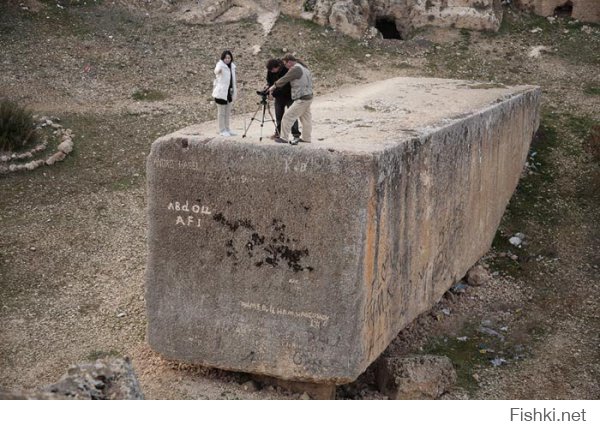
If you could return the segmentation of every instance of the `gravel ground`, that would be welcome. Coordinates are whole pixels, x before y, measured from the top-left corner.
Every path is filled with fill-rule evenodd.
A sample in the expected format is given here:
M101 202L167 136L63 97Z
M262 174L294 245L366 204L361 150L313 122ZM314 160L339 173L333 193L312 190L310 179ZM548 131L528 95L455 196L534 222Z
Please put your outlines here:
M29 389L57 381L70 364L110 355L131 357L146 397L179 399L298 398L303 396L267 385L248 383L250 376L166 361L149 349L145 342L145 308L143 296L146 227L145 157L154 138L196 122L213 119L215 108L209 103L213 64L222 48L233 47L240 74L242 97L235 109L239 112L255 111L255 90L262 86L266 58L295 50L314 70L317 93L326 93L338 87L396 76L431 76L542 86L544 107L539 136L533 146L530 167L511 202L490 252L481 260L493 275L486 285L447 293L441 302L402 331L384 354L432 353L450 356L460 377L445 399L600 399L600 311L597 298L600 286L600 244L599 102L600 27L560 20L552 24L544 19L509 12L499 35L451 30L424 30L408 41L354 41L316 25L281 17L267 39L254 19L215 27L176 24L165 11L102 5L56 7L53 3L29 1L25 11L15 2L0 3L0 93L33 109L38 114L55 116L75 134L75 152L57 165L0 177L0 388ZM337 398L379 399L371 367L355 383L337 388ZM520 231L527 242L518 249L507 240ZM535 46L549 46L536 59L528 55ZM258 56L251 53L254 44L263 47Z

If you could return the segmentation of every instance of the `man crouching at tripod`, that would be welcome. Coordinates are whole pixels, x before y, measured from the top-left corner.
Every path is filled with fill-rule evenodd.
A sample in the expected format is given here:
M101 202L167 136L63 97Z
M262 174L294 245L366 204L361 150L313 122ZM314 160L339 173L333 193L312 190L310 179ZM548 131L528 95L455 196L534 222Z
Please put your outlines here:
M281 126L282 120L286 107L289 108L293 103L291 95L291 87L289 82L281 87L274 90L272 94L275 100L274 107L275 105L276 133L271 137L274 139L281 136ZM264 89L266 92L275 82L286 74L288 70L280 59L271 59L266 63L267 72L266 81L267 79L267 84ZM294 138L300 138L300 132L298 129L298 122L296 121L293 125L291 131Z
M288 71L284 76L279 79L269 89L271 95L276 88L280 88L290 82L291 88L291 95L293 103L284 114L282 120L280 137L274 140L281 143L289 143L296 146L300 141L305 142L310 142L312 129L311 105L313 96L312 77L310 72L305 65L300 62L291 54L286 54L282 60ZM302 134L300 138L293 138L291 135L292 126L296 120L300 120Z

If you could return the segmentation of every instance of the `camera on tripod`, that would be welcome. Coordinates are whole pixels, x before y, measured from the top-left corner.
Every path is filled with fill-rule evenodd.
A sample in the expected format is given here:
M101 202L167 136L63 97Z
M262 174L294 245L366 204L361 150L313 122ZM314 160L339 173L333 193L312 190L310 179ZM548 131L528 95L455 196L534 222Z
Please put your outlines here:
M257 89L256 94L261 96L261 100L260 104L265 104L267 103L267 99L269 94L268 89L264 89L262 90L258 90Z
M256 120L256 117L262 106L262 118L260 122L261 129L260 133L260 137L259 141L262 141L262 137L263 129L265 121L265 114L268 112L271 121L275 127L275 133L276 131L276 123L271 112L269 104L268 99L269 94L268 87L264 88L264 89L256 91L256 94L261 96L261 100L258 104L258 108L250 120L250 123L245 128L244 133L242 137L245 138L252 122Z

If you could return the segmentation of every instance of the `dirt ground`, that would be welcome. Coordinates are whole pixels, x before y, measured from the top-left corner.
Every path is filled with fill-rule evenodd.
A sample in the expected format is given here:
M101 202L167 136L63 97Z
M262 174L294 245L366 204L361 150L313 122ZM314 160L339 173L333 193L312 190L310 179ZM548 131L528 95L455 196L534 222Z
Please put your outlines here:
M560 19L554 22L505 9L505 22L497 34L453 30L421 30L410 40L354 40L308 22L281 16L268 38L254 18L211 27L176 23L166 10L121 7L107 2L63 2L0 2L0 95L26 105L38 114L56 117L75 134L75 152L59 165L0 176L0 388L30 389L56 382L70 364L107 356L131 356L146 398L171 399L289 399L303 396L262 383L246 384L251 376L167 361L151 351L145 342L144 274L146 251L145 159L154 138L195 123L215 119L210 94L214 64L223 48L233 48L242 96L235 109L238 113L256 110L256 90L263 86L266 59L294 51L313 69L317 96L344 86L398 76L425 76L466 79L507 84L533 84L543 87L543 109L540 130L532 146L527 169L503 219L492 249L481 261L493 275L486 285L447 292L442 301L403 330L383 354L390 355L434 353L450 357L459 375L458 383L443 398L458 399L600 399L600 167L600 26ZM371 367L356 382L337 388L337 399L380 399ZM520 249L507 242L516 233L524 233L525 241ZM253 54L253 45L261 46L261 53Z

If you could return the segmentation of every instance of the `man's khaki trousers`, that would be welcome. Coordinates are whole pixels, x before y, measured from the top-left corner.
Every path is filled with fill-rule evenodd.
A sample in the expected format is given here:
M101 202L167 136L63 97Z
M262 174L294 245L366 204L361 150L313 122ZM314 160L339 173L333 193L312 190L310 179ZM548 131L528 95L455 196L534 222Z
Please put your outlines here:
M286 111L282 119L281 138L288 140L292 140L291 130L293 125L296 120L299 120L301 125L301 137L303 141L310 142L311 140L312 126L312 119L310 107L312 103L312 99L308 100L303 100L299 99L294 101L292 105Z

